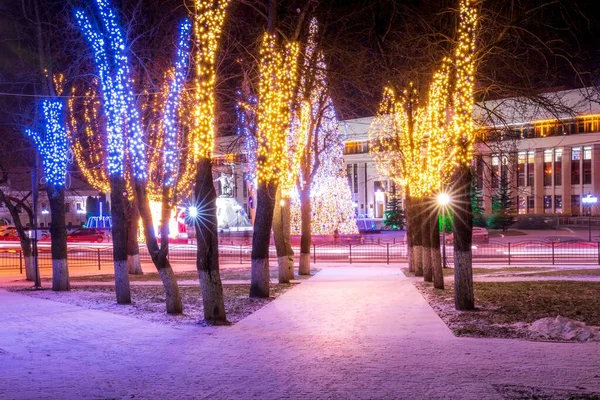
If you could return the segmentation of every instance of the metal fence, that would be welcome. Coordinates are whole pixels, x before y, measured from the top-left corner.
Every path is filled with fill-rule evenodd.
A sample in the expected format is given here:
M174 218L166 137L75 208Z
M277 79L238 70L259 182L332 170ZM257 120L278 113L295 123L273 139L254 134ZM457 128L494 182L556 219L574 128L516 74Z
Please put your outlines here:
M528 240L515 242L494 242L473 245L473 263L478 264L502 263L507 264L540 264L544 265L565 264L600 264L600 242L571 241L563 242L537 241ZM390 263L407 261L407 249L406 242L380 242L325 242L313 243L311 247L311 260L316 264L323 262L360 263ZM101 248L79 246L68 249L69 267L93 267L101 270L113 262L112 248L108 247ZM224 263L248 264L251 260L251 245L243 243L230 243L222 242L219 247L220 260ZM0 249L0 269L5 270L18 269L22 272L26 263L20 248L13 249ZM172 263L195 263L196 257L195 245L170 245L169 258ZM51 268L51 255L49 247L42 247L39 251L39 264L41 268ZM144 262L152 262L145 247L140 244L140 259ZM446 249L447 260L452 264L454 246L447 244ZM270 258L276 259L276 252L274 246L270 246ZM299 245L293 245L295 254L300 254Z

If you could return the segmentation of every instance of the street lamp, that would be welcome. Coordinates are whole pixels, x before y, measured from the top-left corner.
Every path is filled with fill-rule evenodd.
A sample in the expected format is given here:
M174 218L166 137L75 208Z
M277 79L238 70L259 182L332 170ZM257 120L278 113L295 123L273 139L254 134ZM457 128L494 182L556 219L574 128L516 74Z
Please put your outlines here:
M597 203L598 199L597 197L590 195L592 194L587 194L583 199L582 197L582 202L589 207L588 214L588 231L589 235L588 237L588 241L591 242L591 224L592 206Z
M442 210L442 264L443 268L447 268L446 247L446 243L445 220L445 212L446 208L450 202L451 198L447 193L442 192L438 194L437 199L438 204L441 206Z

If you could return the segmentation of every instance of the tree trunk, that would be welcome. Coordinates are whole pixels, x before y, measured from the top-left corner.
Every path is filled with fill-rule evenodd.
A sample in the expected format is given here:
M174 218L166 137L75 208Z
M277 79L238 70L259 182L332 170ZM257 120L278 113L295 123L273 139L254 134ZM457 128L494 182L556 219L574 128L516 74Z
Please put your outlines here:
M253 234L251 260L251 278L250 297L269 297L270 285L269 262L269 249L276 193L278 184L271 182L266 183L259 181L257 191L256 217Z
M126 221L127 225L127 262L129 274L138 275L143 275L143 271L141 265L139 253L138 234L139 210L135 201L129 201L127 205Z
M164 287L165 293L166 310L168 314L180 314L184 311L180 293L174 273L168 259L168 227L161 226L161 244L159 248L154 229L153 222L148 199L145 182L136 182L135 185L138 209L142 220L145 240L147 248L153 263L156 267ZM163 203L167 201L163 192ZM163 208L163 220L165 212Z
M422 235L423 227L423 214L422 199L413 198L411 199L412 209L412 237L411 235L412 243L411 251L415 254L411 257L414 263L414 270L415 276L423 276L424 273L423 268L423 233Z
M291 218L290 202L290 198L282 198L281 193L281 186L277 191L274 208L273 227L273 235L277 254L278 264L278 271L279 283L289 283L294 277L294 253L290 243L291 239L291 225L290 216Z
M437 206L433 210L433 214L430 222L431 244L431 259L433 279L434 287L437 289L444 289L443 271L441 259L440 238L439 222L438 217L439 215Z
M28 281L35 281L35 261L34 256L30 255L28 256L24 256L26 279Z
M211 160L207 158L202 158L197 165L195 188L195 199L202 199L200 217L195 223L197 246L197 267L202 295L205 321L212 324L227 324L222 283L219 270L218 233L216 210L216 201L217 197L212 178L212 167Z
M472 214L470 196L471 170L469 166L461 164L456 171L454 182L455 182L456 203L454 209L455 214L454 219L454 265L455 305L457 310L471 310L475 308L473 285L472 264Z
M407 256L408 268L409 272L414 272L415 270L414 252L413 245L414 220L413 215L413 201L408 193L405 198L405 202L406 228L406 232Z
M32 240L27 234L21 221L19 213L13 201L7 197L0 187L0 203L4 203L10 214L16 227L25 264L26 280L31 281L36 281L36 267L35 260L33 256ZM3 179L0 183L5 184L9 181L5 171L0 167L0 172L4 174ZM31 225L33 225L33 221L32 219L33 215L30 209L27 210L29 216Z
M423 254L422 252L423 264L423 276L425 282L432 282L433 280L432 262L431 255L432 257L431 234L431 224L434 214L434 210L432 206L431 198L427 197L421 200L422 208L422 219L423 223L422 232Z
M111 207L113 252L116 296L118 304L131 304L131 296L128 271L127 266L127 241L125 213L125 202L124 195L125 187L124 178L119 176L110 176L111 192Z
M47 193L49 201L51 214L51 224L50 228L51 240L52 270L52 291L66 291L70 290L69 273L68 269L65 215L64 188L47 183Z
M310 196L310 187L299 190L300 199L301 217L301 233L300 254L299 275L310 275L310 259L312 235L312 206Z

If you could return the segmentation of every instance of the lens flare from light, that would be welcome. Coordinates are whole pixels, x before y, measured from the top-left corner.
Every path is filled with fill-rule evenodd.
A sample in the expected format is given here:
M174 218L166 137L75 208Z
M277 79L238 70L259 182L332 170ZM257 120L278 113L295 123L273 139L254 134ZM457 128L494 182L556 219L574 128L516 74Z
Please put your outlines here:
M438 204L439 204L442 206L447 206L450 202L451 198L450 197L447 193L445 193L441 192L443 193L439 193L437 197Z

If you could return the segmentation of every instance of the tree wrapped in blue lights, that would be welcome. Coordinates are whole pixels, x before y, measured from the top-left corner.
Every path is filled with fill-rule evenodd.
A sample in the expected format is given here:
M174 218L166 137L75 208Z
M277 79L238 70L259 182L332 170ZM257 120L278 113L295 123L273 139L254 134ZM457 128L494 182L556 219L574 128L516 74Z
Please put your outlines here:
M129 124L130 120L128 108L135 108L135 102L131 93L131 89L125 42L114 11L107 0L95 0L96 14L100 24L93 24L91 20L83 10L75 10L75 16L80 29L91 47L100 85L100 93L106 118L107 156L107 166L111 191L111 204L113 251L116 296L118 304L130 304L131 300L127 262L127 234L125 214L125 201L124 194L126 186L124 177L125 167L125 131L129 131ZM135 136L135 127L131 127L131 131Z
M182 313L182 304L176 280L168 259L168 223L173 202L173 187L178 176L178 115L181 93L188 72L191 35L191 22L186 19L180 25L177 52L173 78L170 84L160 119L160 123L164 154L162 160L164 171L162 188L161 245L157 243L148 196L148 157L139 105L134 96L134 80L129 63L127 41L115 11L107 0L95 0L96 10L95 16L99 21L96 27L81 9L75 13L80 28L91 46L99 77L102 102L107 119L106 130L107 137L108 171L110 181L113 218L113 235L117 300L120 304L131 302L126 263L126 237L124 211L124 182L125 160L130 160L135 194L143 224L146 244L165 286L168 313Z
M46 184L47 193L51 210L51 225L50 230L52 243L51 247L53 276L52 289L56 291L70 290L67 256L64 194L66 179L69 147L64 118L64 104L60 100L50 99L44 99L41 104L44 121L43 126L43 135L33 129L26 129L24 133L32 139L38 152L41 156Z

